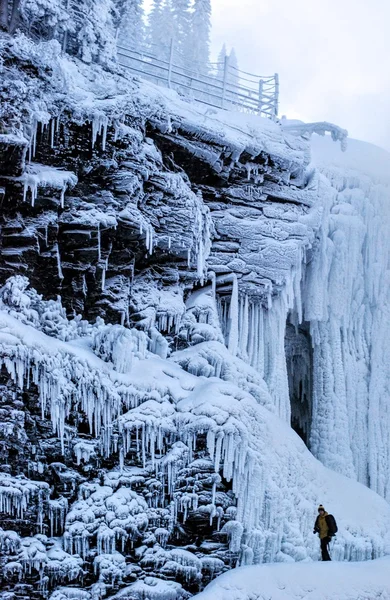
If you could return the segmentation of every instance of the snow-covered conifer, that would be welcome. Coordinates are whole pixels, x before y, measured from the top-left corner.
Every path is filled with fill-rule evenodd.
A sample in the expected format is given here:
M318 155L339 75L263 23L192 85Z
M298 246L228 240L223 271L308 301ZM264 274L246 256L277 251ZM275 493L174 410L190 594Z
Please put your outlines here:
M148 18L147 35L147 40L153 54L167 60L169 55L169 50L172 38L174 37L174 22L173 15L172 0L153 0L153 4Z
M223 79L224 75L225 60L227 55L227 51L226 44L224 43L218 55L217 63L217 75L218 79Z
M230 89L234 92L238 90L235 89L239 82L238 66L238 62L235 50L236 49L232 48L229 57L229 62L228 81Z
M185 64L189 57L189 40L191 28L190 0L172 0L173 28L174 26L174 41L176 50L180 53L180 57Z
M194 0L192 16L191 39L190 37L191 55L193 64L192 67L198 71L207 73L209 61L209 48L210 40L211 18L211 0Z
M162 32L164 43L168 47L170 44L171 40L174 36L174 28L173 11L172 0L165 0L162 7Z
M61 3L52 2L52 0L0 0L0 29L13 33L18 28L29 34L35 39L50 39L61 36L66 29L71 26L69 15L65 5Z
M125 0L120 6L118 39L120 44L134 49L138 49L143 45L144 39L144 24L143 19L144 13L142 5L142 0Z
M116 48L114 19L116 12L113 0L85 0L77 5L75 0L71 0L71 11L75 18L77 25L76 39L77 41L77 53L83 61L88 62L96 61L107 66L114 58L116 54Z
M153 3L150 12L148 16L148 24L146 30L146 36L148 44L152 47L154 45L159 48L162 44L163 35L162 34L162 8L163 0L153 0Z

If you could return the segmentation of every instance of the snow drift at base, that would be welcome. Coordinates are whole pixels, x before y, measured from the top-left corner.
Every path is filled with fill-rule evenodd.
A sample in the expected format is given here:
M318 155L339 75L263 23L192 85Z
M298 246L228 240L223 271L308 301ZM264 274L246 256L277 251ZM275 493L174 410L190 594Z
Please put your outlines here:
M285 565L266 565L240 568L223 575L209 585L203 592L196 596L196 600L271 600L325 600L380 600L390 600L390 581L389 577L390 559L386 558L364 563L305 563Z

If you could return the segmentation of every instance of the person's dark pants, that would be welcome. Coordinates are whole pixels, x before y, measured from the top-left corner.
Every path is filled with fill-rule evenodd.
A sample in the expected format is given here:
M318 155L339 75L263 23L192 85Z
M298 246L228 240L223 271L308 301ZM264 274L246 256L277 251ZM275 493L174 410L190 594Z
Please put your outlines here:
M328 550L328 546L330 539L329 537L325 537L320 540L321 541L321 545L322 561L331 561L331 559Z

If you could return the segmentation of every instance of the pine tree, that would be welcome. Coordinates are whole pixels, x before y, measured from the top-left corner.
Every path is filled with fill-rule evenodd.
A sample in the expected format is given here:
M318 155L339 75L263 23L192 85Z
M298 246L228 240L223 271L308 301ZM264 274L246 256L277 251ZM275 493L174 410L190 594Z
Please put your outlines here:
M168 59L171 40L173 38L174 32L172 8L172 4L171 0L154 0L148 19L147 34L147 42L150 46L152 54L156 55L166 60Z
M76 3L76 0L71 0L70 4L72 13L74 16L76 24L76 30L75 37L77 54L83 61L88 63L94 61L104 65L110 65L116 56L115 22L116 12L116 8L113 0L84 0Z
M61 37L67 29L72 27L70 17L65 5L61 2L50 2L47 0L0 0L0 30L4 30L12 34L18 29L37 39L49 39Z
M116 53L115 28L115 20L118 13L115 3L123 4L122 0L68 0L64 1L48 0L0 0L0 28L12 33L18 28L32 37L36 40L56 38L61 41L64 50L77 55L86 62L96 61L105 65L109 64L115 59Z
M194 0L193 10L191 22L191 35L190 42L192 61L192 68L200 72L207 73L208 71L210 49L209 51L210 40L211 20L211 4L210 0Z
M189 50L189 42L191 27L191 16L190 7L191 5L190 0L172 0L172 8L174 35L173 34L174 46L179 55L182 63L187 63L190 57Z
M119 43L126 47L129 47L133 49L140 49L143 45L145 32L143 19L144 15L142 4L143 4L142 0L125 0L122 4L119 17L119 28L118 37Z
M162 10L163 0L154 0L152 6L151 10L148 17L148 23L146 33L147 42L150 46L152 51L155 53L155 50L152 49L154 45L156 49L161 47L163 38L162 25Z
M224 43L218 55L217 64L217 78L221 80L223 80L224 77L225 61L227 55L227 51L226 44Z
M162 8L162 34L164 42L164 46L169 47L171 41L174 37L174 26L173 11L172 0L164 0Z
M237 92L236 86L238 86L239 81L238 66L238 62L235 50L236 49L232 48L229 57L228 83L230 84L230 88L233 92Z

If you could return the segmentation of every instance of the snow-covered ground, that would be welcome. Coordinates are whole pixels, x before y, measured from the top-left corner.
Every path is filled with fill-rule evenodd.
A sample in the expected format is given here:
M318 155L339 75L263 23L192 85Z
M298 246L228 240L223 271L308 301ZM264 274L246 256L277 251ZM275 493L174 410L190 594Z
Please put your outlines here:
M390 562L389 557L368 562L341 564L336 562L318 563L304 563L284 565L266 565L251 567L243 567L223 575L209 585L203 592L196 596L196 600L376 600L390 600Z

